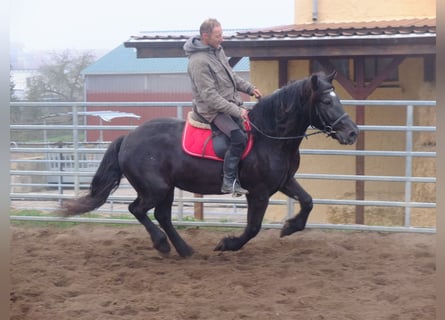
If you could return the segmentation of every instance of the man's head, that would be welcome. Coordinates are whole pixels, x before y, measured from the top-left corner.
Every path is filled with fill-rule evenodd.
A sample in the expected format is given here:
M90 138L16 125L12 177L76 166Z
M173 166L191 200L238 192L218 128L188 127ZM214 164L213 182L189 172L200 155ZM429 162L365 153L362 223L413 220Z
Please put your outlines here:
M215 48L219 48L220 45L223 41L223 34L221 24L215 19L210 18L206 20L201 24L200 29L201 42L204 44L208 45Z

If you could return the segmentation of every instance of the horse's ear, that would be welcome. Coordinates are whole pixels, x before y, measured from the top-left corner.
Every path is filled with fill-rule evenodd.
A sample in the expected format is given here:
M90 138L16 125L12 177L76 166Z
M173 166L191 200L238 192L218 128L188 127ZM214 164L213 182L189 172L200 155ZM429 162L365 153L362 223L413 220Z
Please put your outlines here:
M337 73L334 69L333 72L326 77L327 81L330 81L328 82L332 83L333 79L336 77Z
M318 82L319 78L318 80L318 75L314 74L311 77L311 83L312 89L313 91L317 91L319 86Z

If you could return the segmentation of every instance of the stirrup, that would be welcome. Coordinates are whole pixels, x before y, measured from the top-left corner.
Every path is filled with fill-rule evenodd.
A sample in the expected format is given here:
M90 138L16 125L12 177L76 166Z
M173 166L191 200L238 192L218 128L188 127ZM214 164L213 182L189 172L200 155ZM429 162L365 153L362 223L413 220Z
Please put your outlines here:
M232 197L239 197L248 193L248 190L243 189L237 179L234 179L230 190L226 189L225 190L222 186L221 191L223 193L231 193L232 195Z
M233 186L233 190L232 197L239 197L243 195L248 194L248 190L244 189L241 185L237 179L235 179Z

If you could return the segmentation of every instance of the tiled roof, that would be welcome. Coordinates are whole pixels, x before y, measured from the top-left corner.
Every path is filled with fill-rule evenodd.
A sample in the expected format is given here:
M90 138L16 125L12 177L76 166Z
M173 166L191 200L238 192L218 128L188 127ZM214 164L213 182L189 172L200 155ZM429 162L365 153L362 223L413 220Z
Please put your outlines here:
M302 24L279 26L268 28L242 31L225 33L224 36L225 40L243 40L296 39L321 38L350 37L394 36L407 36L430 35L436 33L436 18L426 18L418 19L408 19L381 21L359 22L325 23L320 23ZM143 34L131 37L133 41L181 41L190 38L190 32L176 32L171 34Z
M285 38L283 37L292 38L328 37L374 36L407 35L430 34L436 32L436 19L407 19L403 20L379 21L362 22L332 23L319 23L295 25L280 26L267 29L253 30L241 33L232 37L239 39L262 38Z
M184 57L166 58L158 58L138 59L136 56L136 50L132 48L127 48L122 45L120 45L86 68L81 72L85 75L124 74L133 74L142 73L146 74L155 73L187 73L187 68L188 58ZM243 58L238 62L234 68L234 70L238 72L243 71L249 71L250 66L248 58Z
M230 32L224 32L225 41L223 45L227 55L234 57L249 57L253 59L259 59L273 57L290 58L360 56L417 55L436 54L436 18L419 18L384 21L329 23L315 23L290 25ZM163 33L159 34L152 33L142 34L133 37L123 44L127 47L137 48L137 58L172 57L183 56L183 44L190 37L190 33L176 32L172 34Z

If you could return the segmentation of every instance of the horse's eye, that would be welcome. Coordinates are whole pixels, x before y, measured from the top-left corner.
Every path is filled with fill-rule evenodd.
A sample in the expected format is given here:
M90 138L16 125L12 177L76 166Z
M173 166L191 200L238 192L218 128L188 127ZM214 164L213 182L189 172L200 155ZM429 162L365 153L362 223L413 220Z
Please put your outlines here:
M322 99L322 101L321 102L326 105L332 104L331 103L331 99Z

